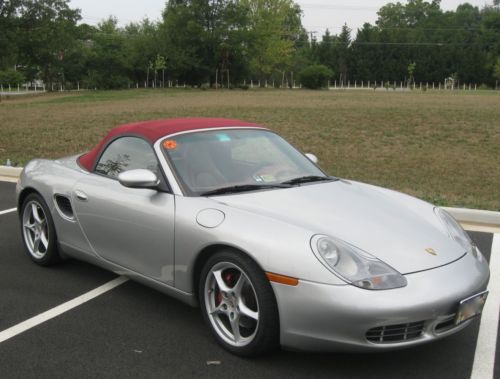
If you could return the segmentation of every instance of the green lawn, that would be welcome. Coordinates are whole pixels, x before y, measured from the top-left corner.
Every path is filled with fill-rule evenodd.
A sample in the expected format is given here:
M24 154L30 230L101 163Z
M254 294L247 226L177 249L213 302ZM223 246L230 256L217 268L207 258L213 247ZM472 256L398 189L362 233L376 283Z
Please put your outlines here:
M7 158L23 164L35 157L53 158L85 151L93 146L114 126L132 121L163 118L199 116L238 118L263 124L278 132L305 152L313 152L319 157L321 166L332 175L373 183L405 192L441 205L500 210L500 93L488 92L463 92L447 93L435 91L402 93L363 91L315 91L295 90L206 91L177 89L173 90L141 90L52 94L29 98L5 99L0 103L0 163L4 164Z

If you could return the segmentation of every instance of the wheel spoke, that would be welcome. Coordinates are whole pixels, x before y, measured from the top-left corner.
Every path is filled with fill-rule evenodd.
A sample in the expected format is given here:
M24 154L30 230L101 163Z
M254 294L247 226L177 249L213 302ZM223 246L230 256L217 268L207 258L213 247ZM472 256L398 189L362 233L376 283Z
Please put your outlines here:
M32 212L31 212L35 221L37 224L41 224L43 221L41 217L40 216L39 211L37 205L33 203L32 206Z
M217 270L219 271L213 271L212 273L216 281L220 291L225 292L229 292L230 290L231 289L227 286L222 277L222 270Z
M40 237L36 237L34 240L33 247L33 249L35 253L39 252L40 241L41 243Z
M242 273L240 273L238 280L232 289L238 298L241 296L241 293L244 286L246 282L246 276Z
M230 319L231 328L233 333L233 337L235 342L239 342L241 339L240 329L239 322L239 317L237 317L233 319Z
M222 308L224 303L220 303L219 305L210 310L210 314L212 315L216 315L223 314L225 313Z
M44 247L45 249L45 251L47 251L49 242L47 236L46 237L45 232L42 232L40 236L40 241Z
M241 299L239 299L238 303L239 311L242 315L246 316L255 320L258 321L259 317L259 313L252 310L245 305Z
M33 232L34 232L35 228L35 224L30 224L29 222L25 222L24 227L24 228L29 230Z

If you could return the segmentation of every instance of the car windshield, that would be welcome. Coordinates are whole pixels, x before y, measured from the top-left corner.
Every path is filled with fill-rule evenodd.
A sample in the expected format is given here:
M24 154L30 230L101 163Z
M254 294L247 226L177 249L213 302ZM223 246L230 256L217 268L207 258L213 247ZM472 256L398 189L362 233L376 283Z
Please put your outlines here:
M299 178L315 178L319 181L329 178L320 169L301 153L279 136L271 131L256 129L223 129L182 134L163 140L162 145L163 150L168 157L179 181L189 195L205 195L230 193L264 189L289 187L294 184L293 180Z

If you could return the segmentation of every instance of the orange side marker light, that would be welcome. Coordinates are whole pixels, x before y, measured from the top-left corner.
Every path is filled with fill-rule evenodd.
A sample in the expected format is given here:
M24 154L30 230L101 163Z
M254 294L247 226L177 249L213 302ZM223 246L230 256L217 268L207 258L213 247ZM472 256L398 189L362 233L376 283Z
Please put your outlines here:
M269 281L278 283L292 286L296 286L299 284L299 280L296 278L294 278L286 276L273 273L266 272L266 275Z
M174 140L165 140L163 143L163 147L168 150L173 150L177 148L177 142Z

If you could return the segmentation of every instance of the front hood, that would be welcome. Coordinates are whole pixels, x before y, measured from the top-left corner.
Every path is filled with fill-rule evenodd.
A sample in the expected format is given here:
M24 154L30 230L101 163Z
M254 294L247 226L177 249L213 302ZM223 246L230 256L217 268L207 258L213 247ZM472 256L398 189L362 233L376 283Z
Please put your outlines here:
M377 257L403 274L426 270L447 264L463 256L465 252L459 245L449 238L434 213L432 205L401 193L365 184L341 180L334 182L312 184L294 188L265 191L217 197L215 200L228 206L259 214L298 226L310 231L311 237L315 234L324 234L339 238ZM427 252L431 247L437 255L433 255Z

